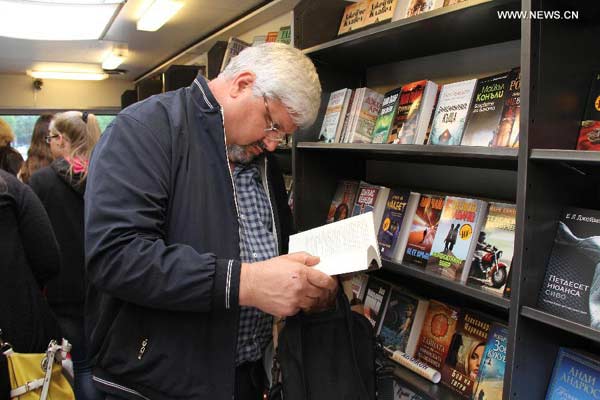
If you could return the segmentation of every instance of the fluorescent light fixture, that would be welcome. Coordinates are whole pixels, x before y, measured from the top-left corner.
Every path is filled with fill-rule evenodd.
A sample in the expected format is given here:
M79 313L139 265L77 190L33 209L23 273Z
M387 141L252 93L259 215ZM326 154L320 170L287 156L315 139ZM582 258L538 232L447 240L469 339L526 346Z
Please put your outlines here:
M104 59L101 67L105 70L113 70L117 68L121 63L123 63L128 54L128 48L127 44L115 44L108 55Z
M15 38L35 40L95 40L100 39L122 6L122 1L102 0L64 0L60 1L6 0L0 0L0 36Z
M159 29L174 15L184 6L183 2L171 0L154 0L154 2L146 9L137 23L137 30L150 31L155 31Z
M34 78L43 79L51 79L74 80L103 80L109 77L106 73L83 72L51 71L27 71L28 75Z

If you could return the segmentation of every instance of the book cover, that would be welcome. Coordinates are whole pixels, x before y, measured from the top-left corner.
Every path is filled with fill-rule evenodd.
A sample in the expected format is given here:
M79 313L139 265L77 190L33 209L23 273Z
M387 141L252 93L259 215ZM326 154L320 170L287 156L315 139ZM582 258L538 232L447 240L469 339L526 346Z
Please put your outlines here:
M378 234L378 242L381 256L388 259L392 258L393 253L405 216L410 195L410 191L399 189L392 189L389 193L387 200Z
M334 143L339 139L338 135L338 131L341 131L343 121L349 100L351 91L350 89L344 88L331 93L319 135L318 140L327 143Z
M424 12L430 11L441 5L439 1L433 0L411 0L407 8L405 18L406 18L418 15Z
M437 370L441 371L444 364L454 335L457 327L459 312L458 308L434 300L430 300L428 310L425 317L415 355L415 357Z
M508 80L508 87L501 119L498 129L493 139L492 144L493 147L507 147L518 148L519 144L520 105L520 67L511 69Z
M427 81L422 79L421 81L412 82L402 87L394 121L387 140L388 143L403 144L415 144L417 123L421 109L422 99Z
M267 35L257 35L253 37L252 46L257 46L266 42Z
M423 322L428 309L429 302L428 301L405 290L394 287L391 291L384 313L380 331L380 335L384 347L391 351L400 351L414 357Z
M266 38L266 42L276 42L279 32L277 31L271 31L267 33Z
M391 21L395 10L396 6L398 0L370 0L368 3L364 26L368 26Z
M505 290L507 283L513 256L516 225L516 205L503 203L491 202L489 206L487 218L484 226L479 234L468 279L468 283L483 288L501 296Z
M344 219L350 216L351 211L351 207L353 207L358 190L359 182L350 180L343 180L338 182L338 184L328 212L326 223L329 223Z
M365 26L365 22L367 15L367 8L370 0L361 0L350 4L345 7L344 13L342 17L338 31L338 36L352 32Z
M599 73L595 73L591 83L587 101L585 107L585 111L581 123L576 150L600 150L600 71Z
M600 330L600 270L598 266L600 262L600 211L576 208L567 208L563 212L558 223L557 231L549 259L544 280L538 298L538 308L558 316Z
M278 34L275 41L278 42L286 44L290 44L291 42L291 25L286 25L288 26L284 26L280 27Z
M230 37L228 41L227 47L225 53L222 63L220 71L224 70L232 58L239 54L243 50L248 47L250 47L251 44L234 37Z
M461 141L469 110L471 104L477 81L476 79L472 79L443 85L440 93L437 106L434 114L431 131L428 142L429 144L442 145L459 145Z
M503 110L506 95L508 91L508 73L503 73L484 78L478 80L473 100L469 112L468 120L462 138L461 145L472 146L483 146L488 147L492 146L494 138L497 134Z
M467 278L477 237L485 211L486 202L479 200L447 196L437 228L427 264L426 270L439 274L448 279L465 282Z
M340 276L340 280L345 294L351 306L363 304L365 292L368 281L368 275L359 271L358 273L345 274Z
M597 359L567 348L560 348L555 363L552 375L545 399L548 400L595 400L599 397L600 391L600 364Z
M403 88L397 88L386 93L383 98L382 105L373 130L372 139L372 143L387 143L388 135L393 123L397 108L401 90Z
M403 93L405 89L413 100L404 121L401 121L401 126L393 143L400 144L416 144L420 145L425 144L427 132L437 97L438 85L431 81L425 80L418 82L414 82L403 87Z
M473 399L480 400L503 400L503 385L506 366L506 353L507 347L508 327L500 323L492 323L482 361L479 368L479 372L473 393Z
M478 376L492 322L492 319L482 314L469 310L462 310L457 326L456 331L452 338L448 353L441 372L442 378L442 383L463 397L470 399L473 392L473 388Z
M363 313L371 323L375 330L375 333L378 333L380 322L382 318L385 307L390 295L391 287L388 283L371 277L368 281L366 289L363 309Z
M408 237L405 254L403 260L409 263L424 267L426 266L440 218L444 203L445 197L426 194L422 194L420 199L412 221Z
M380 225L384 210L386 201L389 193L389 188L383 187L384 186L373 185L366 182L361 182L358 191L352 214L354 216L366 213L372 211L373 213L374 224L378 229Z
M373 132L383 101L383 95L368 88L363 88L363 91L354 111L354 116L347 142L350 143L371 143Z

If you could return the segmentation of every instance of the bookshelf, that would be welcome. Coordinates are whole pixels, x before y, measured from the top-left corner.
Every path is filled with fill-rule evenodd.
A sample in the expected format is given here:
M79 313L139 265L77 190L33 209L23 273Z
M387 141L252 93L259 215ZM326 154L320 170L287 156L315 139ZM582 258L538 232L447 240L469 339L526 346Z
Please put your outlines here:
M556 230L556 221L563 207L572 206L597 209L600 202L600 153L573 151L592 73L600 69L600 56L591 53L600 34L600 4L590 3L583 4L562 0L472 0L407 19L373 27L337 38L336 33L346 2L339 0L302 0L293 12L295 42L314 62L320 75L326 104L329 93L340 88L368 86L384 91L410 81L427 78L442 83L493 74L517 65L521 66L520 149L492 149L476 147L438 147L415 145L325 144L315 143L322 120L317 120L313 128L299 132L294 141L293 160L295 220L301 231L323 225L338 179L354 179L387 186L406 187L416 191L447 193L517 203L517 222L510 299L496 297L479 289L444 280L417 268L386 261L378 276L398 285L408 283L424 295L485 311L509 323L507 362L504 384L504 399L544 399L558 347L591 348L599 355L600 332L537 310L536 304ZM579 10L579 19L498 19L498 10L526 11ZM409 371L401 371L399 378L429 399L451 399L427 381L418 381ZM517 43L517 55L510 52L511 43Z

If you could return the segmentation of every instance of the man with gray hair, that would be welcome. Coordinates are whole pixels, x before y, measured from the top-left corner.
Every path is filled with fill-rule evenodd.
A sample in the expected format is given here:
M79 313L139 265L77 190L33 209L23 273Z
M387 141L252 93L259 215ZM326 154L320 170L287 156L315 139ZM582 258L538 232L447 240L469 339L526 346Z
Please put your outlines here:
M280 175L267 156L285 136L314 122L320 102L321 87L313 64L300 51L287 45L270 43L243 50L218 77L208 83L200 75L190 87L152 97L123 110L105 132L91 157L85 201L85 240L88 281L87 328L95 363L93 380L109 399L260 399L265 388L262 358L271 336L272 316L291 316L302 310L319 310L332 304L337 286L335 279L312 268L320 260L306 253L285 254L291 222Z

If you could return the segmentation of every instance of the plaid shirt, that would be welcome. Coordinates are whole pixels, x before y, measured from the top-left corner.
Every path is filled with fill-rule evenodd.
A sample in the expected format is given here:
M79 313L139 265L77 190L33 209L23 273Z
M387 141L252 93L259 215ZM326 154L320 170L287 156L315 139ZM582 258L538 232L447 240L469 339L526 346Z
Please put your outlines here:
M262 184L259 168L255 163L247 165L236 165L233 174L239 211L241 261L249 263L266 260L278 255L277 245L273 232L273 221L271 209L268 197ZM236 359L236 365L240 365L245 362L255 361L261 358L265 349L272 338L272 316L264 313L256 308L242 306L240 312Z

